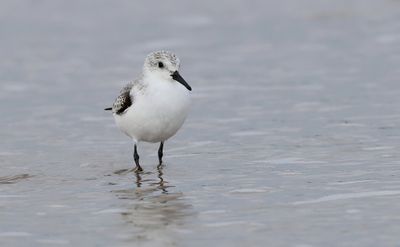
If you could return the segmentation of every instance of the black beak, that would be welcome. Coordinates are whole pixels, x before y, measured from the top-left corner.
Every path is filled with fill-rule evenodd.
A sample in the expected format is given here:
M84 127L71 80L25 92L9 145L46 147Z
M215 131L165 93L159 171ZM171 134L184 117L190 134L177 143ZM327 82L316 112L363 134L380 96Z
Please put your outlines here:
M190 91L192 90L190 86L181 76L178 71L176 71L171 75L174 80L180 83L184 86Z

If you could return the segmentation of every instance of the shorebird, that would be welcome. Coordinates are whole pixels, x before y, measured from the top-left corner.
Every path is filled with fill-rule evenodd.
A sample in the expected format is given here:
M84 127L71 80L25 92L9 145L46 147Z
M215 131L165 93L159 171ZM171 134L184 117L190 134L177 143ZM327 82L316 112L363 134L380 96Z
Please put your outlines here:
M180 64L179 58L171 52L165 51L157 51L149 54L145 59L142 74L139 78L128 84L121 90L112 107L104 109L112 111L116 123L120 130L127 135L133 140L133 157L136 165L135 170L142 171L139 161L139 155L137 150L137 146L140 141L155 143L160 143L158 151L159 164L162 165L164 142L174 135L182 126L188 114L191 103L190 86L181 76L178 71Z

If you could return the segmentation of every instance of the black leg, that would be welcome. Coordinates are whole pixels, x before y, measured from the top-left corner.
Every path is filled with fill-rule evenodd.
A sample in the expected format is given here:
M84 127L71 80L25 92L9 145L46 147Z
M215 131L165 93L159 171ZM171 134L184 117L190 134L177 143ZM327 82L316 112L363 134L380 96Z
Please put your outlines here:
M142 171L142 169L139 163L139 156L137 152L137 146L138 145L134 144L134 155L133 155L136 166L136 171Z
M162 164L163 150L164 142L162 141L161 143L160 141L160 145L158 151L159 164L161 165Z

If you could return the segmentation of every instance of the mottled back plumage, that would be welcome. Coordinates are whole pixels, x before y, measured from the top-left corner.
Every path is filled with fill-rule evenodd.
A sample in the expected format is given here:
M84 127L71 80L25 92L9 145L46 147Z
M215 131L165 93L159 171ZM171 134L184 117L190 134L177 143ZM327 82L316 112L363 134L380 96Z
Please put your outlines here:
M120 91L120 95L118 96L113 104L112 108L112 112L117 114L121 114L128 108L132 105L133 101L132 96L131 98L130 92L134 84L132 82L128 84Z

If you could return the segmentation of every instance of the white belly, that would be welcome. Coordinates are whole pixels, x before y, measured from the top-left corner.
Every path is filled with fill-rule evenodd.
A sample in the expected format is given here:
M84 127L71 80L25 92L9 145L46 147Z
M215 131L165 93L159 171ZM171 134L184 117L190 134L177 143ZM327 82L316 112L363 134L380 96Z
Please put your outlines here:
M133 138L134 141L159 142L167 140L177 132L184 122L188 113L191 104L189 91L181 85L177 83L163 82L163 84L157 85L149 85L142 94L134 95L133 104L126 112L121 115L114 114L115 121L118 126L124 133Z

